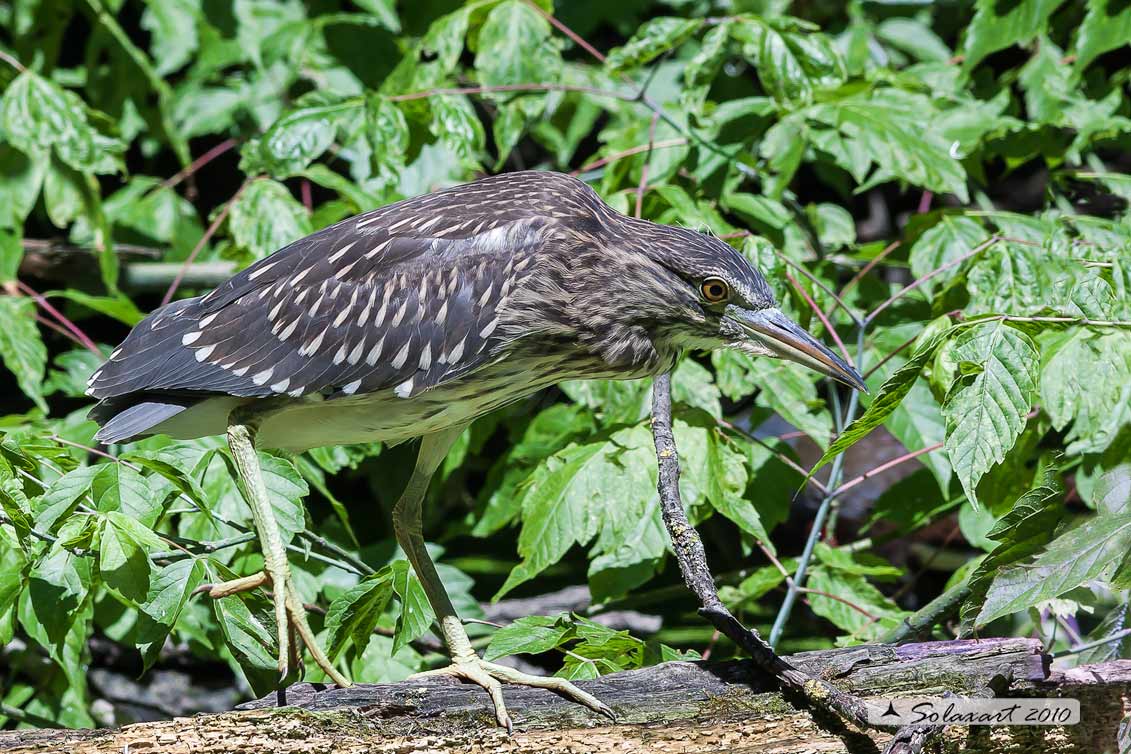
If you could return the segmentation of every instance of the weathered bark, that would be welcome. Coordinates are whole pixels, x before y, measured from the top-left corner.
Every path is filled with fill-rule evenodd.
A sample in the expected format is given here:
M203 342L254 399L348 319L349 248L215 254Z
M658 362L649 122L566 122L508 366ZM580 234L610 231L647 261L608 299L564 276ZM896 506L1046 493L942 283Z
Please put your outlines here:
M491 706L483 689L442 679L322 690L304 684L289 691L290 708L271 708L268 701L253 702L241 711L129 726L111 731L18 731L0 734L0 750L23 754L32 752L212 754L222 752L397 752L502 752L540 754L623 752L752 752L784 754L875 751L889 736L875 732L845 740L820 729L809 715L788 705L748 661L712 664L675 662L580 683L614 708L620 720L613 726L580 707L544 691L508 686L505 691L518 731L511 739L494 727ZM1010 696L1064 695L1082 699L1082 724L1057 728L950 728L940 743L944 752L1027 754L1094 754L1115 750L1115 732L1131 698L1131 661L1051 673L1037 643L1026 638L852 648L799 654L788 659L799 668L835 683L840 689L863 696L975 693L999 673L1013 675Z

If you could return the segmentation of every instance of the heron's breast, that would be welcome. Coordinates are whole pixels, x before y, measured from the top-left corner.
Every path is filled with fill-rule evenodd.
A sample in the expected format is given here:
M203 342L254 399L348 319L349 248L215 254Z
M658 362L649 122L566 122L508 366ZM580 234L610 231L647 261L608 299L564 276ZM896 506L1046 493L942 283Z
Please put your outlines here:
M347 398L297 403L265 418L257 437L259 446L297 451L315 447L366 442L396 443L468 422L558 382L570 379L629 377L638 376L611 372L595 362L543 356L539 358L510 358L408 398L400 398L391 389Z

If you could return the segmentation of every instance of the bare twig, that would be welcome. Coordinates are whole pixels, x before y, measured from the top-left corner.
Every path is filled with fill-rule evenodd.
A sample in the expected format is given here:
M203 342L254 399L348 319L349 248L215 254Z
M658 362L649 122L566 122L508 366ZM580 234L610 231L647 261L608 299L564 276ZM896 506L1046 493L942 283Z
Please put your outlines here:
M780 657L757 633L742 626L719 599L700 538L687 519L679 491L679 464L672 427L670 375L666 373L656 378L653 385L652 414L652 428L658 463L658 491L663 519L670 536L684 582L701 603L700 614L725 635L749 653L758 667L773 676L785 691L802 700L814 711L831 712L862 727L875 727L868 722L865 705L857 698L845 693L823 680L815 678L799 670Z

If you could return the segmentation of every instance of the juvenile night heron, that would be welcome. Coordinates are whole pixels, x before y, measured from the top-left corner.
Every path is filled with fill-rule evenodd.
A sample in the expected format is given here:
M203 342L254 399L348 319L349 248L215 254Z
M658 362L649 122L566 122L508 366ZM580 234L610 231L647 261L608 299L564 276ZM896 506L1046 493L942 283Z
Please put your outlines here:
M96 438L110 444L157 433L184 439L226 433L253 513L273 591L281 676L287 675L291 630L297 632L320 667L339 684L349 684L323 654L308 625L264 486L254 446L298 451L327 445L422 438L414 472L393 511L395 535L425 589L453 662L445 671L488 689L500 724L510 727L499 681L554 689L604 714L610 711L600 701L559 678L541 678L483 661L476 654L429 557L421 531L421 504L433 473L463 429L478 416L563 380L643 377L668 371L685 350L724 347L797 361L857 388L864 386L857 372L781 313L763 276L725 242L697 232L627 217L612 210L584 182L553 172L520 172L500 175L362 213L293 243L244 270L203 297L180 300L160 308L138 325L91 380L89 394L100 401L90 413L102 426Z

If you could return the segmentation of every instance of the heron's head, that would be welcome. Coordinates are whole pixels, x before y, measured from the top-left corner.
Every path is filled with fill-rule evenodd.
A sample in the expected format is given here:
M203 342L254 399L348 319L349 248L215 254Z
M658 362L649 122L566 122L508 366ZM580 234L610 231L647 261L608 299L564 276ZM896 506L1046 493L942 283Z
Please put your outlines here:
M665 312L654 334L680 349L709 349L728 347L756 356L768 356L797 362L859 390L866 390L863 379L857 371L781 311L765 278L745 257L720 239L683 228L652 226L663 229L662 241L642 244L651 262L656 266L655 285L650 293Z

